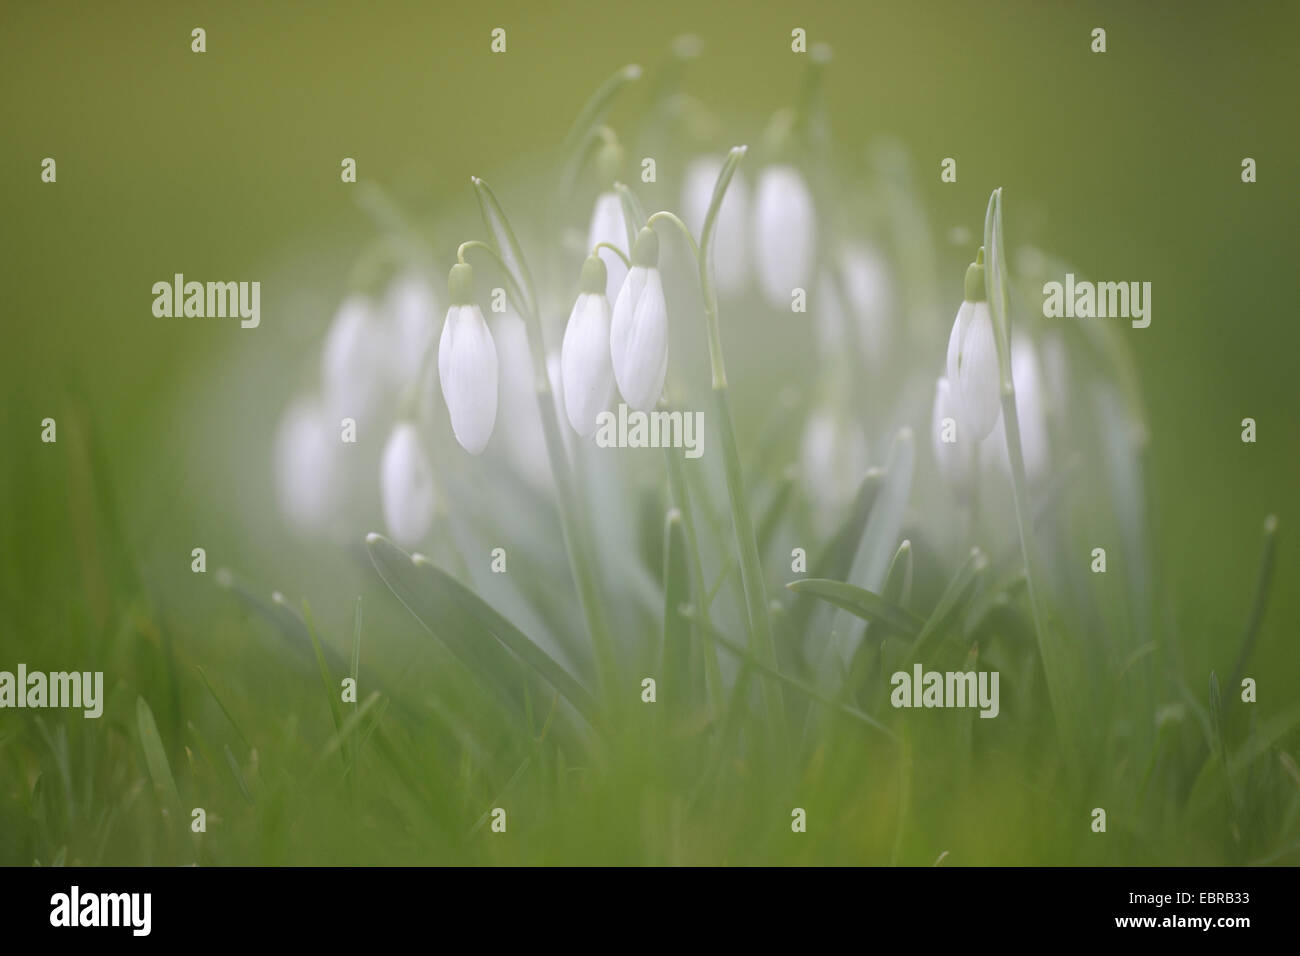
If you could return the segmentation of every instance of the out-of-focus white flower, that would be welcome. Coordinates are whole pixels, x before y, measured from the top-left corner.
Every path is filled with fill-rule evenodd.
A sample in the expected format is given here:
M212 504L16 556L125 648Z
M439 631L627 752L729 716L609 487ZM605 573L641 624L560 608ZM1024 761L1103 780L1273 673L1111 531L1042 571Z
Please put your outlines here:
M282 415L274 440L274 467L275 485L279 506L291 527L301 533L320 533L335 513L342 484L339 466L340 432L318 399L303 396L294 400Z
M1017 417L1026 477L1031 483L1046 477L1050 464L1050 450L1045 403L1048 397L1045 388L1038 358L1031 342L1019 338L1013 341L1011 353L1013 383L1015 390ZM986 467L991 461L1006 477L1011 475L1009 452L1006 436L1004 419L1000 419L992 436L982 451L982 462Z
M714 238L710 248L717 288L720 294L726 296L740 292L748 281L750 273L749 250L749 187L738 169L733 177L718 213ZM723 165L723 159L712 157L701 157L691 161L686 168L682 201L683 219L696 237L700 235L716 182Z
M958 417L958 411L948 379L942 377L937 379L931 426L931 433L933 453L942 478L952 491L962 492L968 487L974 460L975 443L972 439L964 435Z
M480 454L488 443L495 423L498 401L498 361L493 339L478 305L473 302L472 268L463 262L452 267L449 283L451 302L439 343L438 364L441 388L449 411L453 432L464 449L472 454Z
M755 227L756 263L761 290L773 308L788 309L793 288L806 288L811 275L815 252L815 214L812 194L801 173L790 165L775 165L765 168L759 176L755 204Z
M841 250L840 261L846 294L851 312L857 320L860 340L866 358L874 364L881 364L889 354L892 342L891 313L894 307L894 294L887 264L874 248L864 243L849 243Z
M533 361L525 323L518 313L511 310L489 318L489 326L497 350L499 367L499 426L506 449L516 472L539 488L544 488L551 476L537 398Z
M373 424L381 407L392 391L388 356L390 339L370 300L362 295L351 295L342 302L328 331L322 354L322 377L325 401L331 417L349 417L364 425Z
M637 410L648 411L656 404L662 392L667 369L668 347L667 312L661 278L657 265L659 249L657 237L651 228L643 228L638 235L632 254L632 267L613 307L610 338L612 366L619 391L628 405Z
M624 249L628 240L622 204L618 194L612 189L599 194L594 208L588 235L587 250L593 250L599 242L608 243L620 249ZM608 299L614 300L622 287L629 269L618 255L607 249L601 249L598 254L606 266L607 276L605 289Z
M575 431L585 437L595 432L597 415L608 408L613 396L614 382L611 355L611 307L605 294L606 282L606 269L601 259L590 255L583 267L579 293L564 333L561 354L561 364L565 406L568 419Z
M990 309L985 294L982 248L977 260L967 271L965 297L957 314L950 336L947 354L947 376L956 399L960 419L972 440L981 441L991 433L999 417L1000 389L998 355Z
M841 420L830 409L817 409L809 417L801 440L800 469L804 487L812 505L814 524L819 534L829 533L845 507L852 499L868 467L868 452L866 436L857 424Z
M433 467L423 448L415 424L402 420L393 429L383 451L380 473L381 502L386 526L394 539L400 544L413 545L423 539L431 526L435 510L435 495Z
M833 276L828 270L822 270L818 276L816 294L810 305L819 353L824 361L830 362L843 355L847 330L847 316L843 301Z
M403 388L411 383L419 372L422 361L435 340L438 308L434 293L428 281L422 275L404 274L390 284L385 297L385 309L390 327L390 339L389 358L398 388Z

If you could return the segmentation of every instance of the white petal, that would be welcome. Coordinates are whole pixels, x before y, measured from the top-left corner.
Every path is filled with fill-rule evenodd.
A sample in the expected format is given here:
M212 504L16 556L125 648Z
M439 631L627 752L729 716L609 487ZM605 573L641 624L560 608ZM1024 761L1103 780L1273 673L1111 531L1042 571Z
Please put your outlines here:
M949 380L956 383L962 419L974 441L983 440L991 433L1000 413L1000 381L997 350L988 302L978 302L973 304L958 345L956 360L956 377Z
M627 252L628 239L622 205L618 194L612 190L599 194L594 208L588 236L587 250L593 250L598 242L606 242ZM601 249L598 254L606 266L607 274L606 295L612 302L617 295L628 272L627 266L619 256L607 249Z
M583 293L577 298L564 335L561 354L562 379L564 384L564 403L569 421L576 432L585 437L596 431L596 415L608 408L612 398L614 384L610 342L611 309L604 294Z
M894 308L892 285L886 263L872 247L862 243L855 243L845 247L841 254L841 265L849 306L858 323L860 338L866 357L877 364L889 354L892 337L891 313Z
M274 456L277 499L282 511L291 526L299 532L319 531L332 516L338 503L340 483L338 455L340 444L339 434L320 403L312 399L298 398L286 410L276 431Z
M756 252L758 276L763 293L773 308L789 309L793 288L807 288L815 251L815 217L812 195L798 170L790 166L777 165L765 168L758 181L755 216Z
M637 410L648 411L655 405L661 395L667 368L667 316L662 284L658 269L633 267L614 307L610 342L613 371L619 390L627 404Z
M471 455L482 452L491 436L496 416L498 397L498 366L495 345L478 305L462 305L449 308L439 345L439 363L440 381L456 439Z
M424 538L432 523L435 501L433 468L424 452L415 425L402 421L394 429L385 446L381 463L380 484L381 500L386 526L395 540L404 545L415 544Z
M969 479L974 456L974 439L964 435L956 402L948 378L941 378L937 381L931 428L932 446L937 465L945 482L954 489L964 488ZM953 433L956 441L944 442L945 419L952 419L955 426Z
M438 308L432 288L424 278L417 275L405 275L394 281L387 291L385 304L390 326L390 346L388 355L398 387L403 387L410 383L419 371L421 362L435 339Z
M370 301L362 296L350 296L340 305L326 338L322 355L322 380L330 417L350 417L364 424L371 422L392 388L387 371L388 331L379 320Z
M717 288L721 295L734 295L745 286L749 277L749 186L743 175L738 170L733 177L718 214L714 240L710 248ZM702 157L691 161L686 170L682 203L684 220L696 236L700 234L716 181L723 164L722 158Z

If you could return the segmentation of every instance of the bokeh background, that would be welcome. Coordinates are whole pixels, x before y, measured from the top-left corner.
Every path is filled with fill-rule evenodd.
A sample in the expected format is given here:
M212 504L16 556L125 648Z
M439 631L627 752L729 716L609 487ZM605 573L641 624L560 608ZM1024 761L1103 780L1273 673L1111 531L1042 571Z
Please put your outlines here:
M1162 613L1178 623L1189 685L1230 667L1251 606L1264 515L1280 516L1277 575L1253 664L1262 700L1279 709L1297 700L1297 480L1300 470L1295 263L1299 262L1295 42L1300 6L1274 3L653 3L231 3L41 4L13 1L0 8L0 294L4 445L0 458L0 667L101 668L124 701L146 690L175 762L197 684L194 663L235 693L237 715L286 718L304 692L242 611L188 567L193 546L263 590L309 597L325 632L344 649L357 593L383 600L365 566L300 543L276 524L268 442L285 401L310 370L358 249L375 229L338 173L344 155L415 213L471 209L470 175L511 182L502 201L527 206L530 175L540 183L579 106L602 79L629 61L655 68L676 35L693 32L704 45L684 84L722 118L727 142L757 142L771 111L794 101L803 65L788 50L793 26L834 47L825 87L836 153L859 158L886 133L907 147L919 196L942 255L942 302L956 304L971 246L946 243L954 227L978 238L990 189L1003 185L1011 238L1059 254L1093 278L1152 282L1153 324L1124 334L1138 369L1151 431L1147 478L1166 590ZM94 863L166 860L162 838L132 827L103 828L98 813L129 815L140 794L125 772L84 797L89 819L35 822L18 793L35 778L33 715L0 711L4 814L0 822L0 862L66 857ZM261 279L262 328L242 331L234 321L154 319L150 286L177 271L196 279ZM746 410L778 380L810 381L819 374L811 351L763 348L724 322L743 435L759 427ZM311 850L286 834L232 851L226 862L368 859L356 833L331 837L322 827ZM84 730L79 717L45 714L55 753L60 725L96 735L70 758L111 745L111 726ZM986 847L991 862L1043 859L1030 838ZM489 30L508 29L508 54L488 53ZM58 445L40 443L40 420L58 419ZM1043 322L1032 298L1018 303L1017 321ZM40 160L57 158L58 184L40 182ZM1107 28L1108 52L1090 53L1089 31ZM957 158L958 182L940 183L939 161ZM190 53L190 29L206 28L208 52ZM1240 442L1240 420L1256 418L1259 442ZM634 114L640 93L628 93L610 121ZM1244 156L1258 160L1258 183L1240 182ZM676 206L646 186L646 206Z

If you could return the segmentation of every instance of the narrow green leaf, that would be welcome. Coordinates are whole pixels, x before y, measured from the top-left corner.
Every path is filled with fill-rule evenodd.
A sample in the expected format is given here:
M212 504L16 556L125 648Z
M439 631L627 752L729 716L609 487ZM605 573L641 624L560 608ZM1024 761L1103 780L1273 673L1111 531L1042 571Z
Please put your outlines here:
M251 749L251 745L237 722L213 687L202 667L196 666L196 670L205 686L221 711L233 728L246 748Z
M963 597L974 580L988 566L988 559L977 546L959 568L914 642L909 660L914 663L921 660L924 655L932 650L936 639L942 636L957 616Z
M426 628L441 639L479 678L501 691L503 678L518 674L519 660L558 690L593 727L604 731L608 724L590 692L522 632L471 591L419 555L411 557L382 536L372 533L366 537L367 548L378 572L399 599ZM523 716L522 685L515 681L516 691L504 690ZM483 640L485 634L495 640Z
M691 644L690 635L692 623L686 611L691 602L691 588L687 555L687 545L681 512L675 508L669 511L665 522L664 569L664 596L662 666L663 680L678 700L684 704L693 700L693 684L690 674Z
M885 599L904 608L910 603L914 568L913 554L910 540L904 540L900 545L891 563L880 595Z
M172 810L179 815L181 811L181 799L151 709L143 697L137 699L137 721L141 743L149 772L156 789L161 792Z
M525 301L520 304L521 310L528 316L536 315L536 293L521 245L502 207L488 184L478 177L472 177L472 182L484 222L495 241L497 251Z
M583 106L568 133L561 148L562 160L561 186L560 195L567 199L589 145L596 131L608 113L616 96L629 84L640 78L642 71L639 65L629 64L614 73L602 83Z
M865 621L879 624L891 631L909 639L915 639L925 626L925 621L916 615L875 593L843 582L820 579L804 579L791 582L785 586L796 593L808 594L821 599Z

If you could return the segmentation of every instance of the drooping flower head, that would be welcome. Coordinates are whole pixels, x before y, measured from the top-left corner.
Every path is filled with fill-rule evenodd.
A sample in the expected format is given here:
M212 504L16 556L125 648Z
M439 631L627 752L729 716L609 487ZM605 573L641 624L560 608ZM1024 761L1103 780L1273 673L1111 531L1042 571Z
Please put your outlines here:
M435 510L435 496L433 467L423 448L416 426L408 421L400 421L390 435L383 452L380 471L381 502L386 526L394 539L400 544L413 545L422 540L431 526Z
M569 422L577 433L585 437L595 432L597 415L608 408L613 395L614 377L611 355L611 307L605 293L607 279L605 266L601 259L592 254L585 262L582 270L580 290L563 337L561 360L564 404Z
M947 375L957 406L959 419L972 441L981 441L991 433L999 417L1000 386L997 348L991 314L985 290L983 251L981 247L974 263L968 269L965 282L965 294L952 328L947 351Z
M639 411L650 411L659 399L665 382L668 353L668 331L665 299L658 265L659 245L657 236L651 228L642 228L633 247L632 266L614 305L611 325L610 348L614 375L619 391L629 406Z
M495 423L498 397L498 361L493 339L479 307L473 300L473 271L467 263L457 263L451 270L449 278L450 305L439 343L438 364L441 388L449 411L453 431L458 442L471 454L480 454L488 443Z

